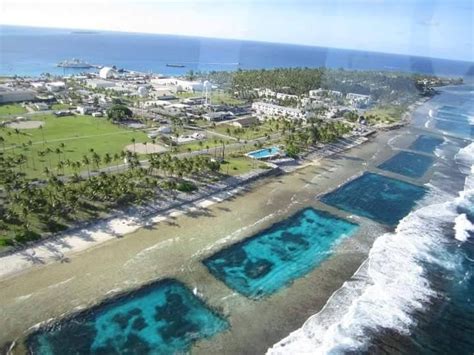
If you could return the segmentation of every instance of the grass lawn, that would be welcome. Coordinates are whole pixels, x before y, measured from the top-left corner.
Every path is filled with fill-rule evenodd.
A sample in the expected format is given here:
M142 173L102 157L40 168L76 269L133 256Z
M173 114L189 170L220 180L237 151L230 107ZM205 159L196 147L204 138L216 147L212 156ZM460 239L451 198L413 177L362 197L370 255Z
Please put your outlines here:
M245 157L226 157L225 161L221 165L221 173L232 176L243 174L255 169L266 166L266 165L253 159Z
M368 118L369 122L374 123L393 123L399 121L407 109L405 106L400 106L391 105L387 106L381 106L367 111L364 116Z
M175 147L177 153L182 153L189 152L189 148L192 151L203 150L207 149L207 147L211 148L222 145L219 141L218 139L217 143L214 139L207 139L202 141L201 140L202 144L199 143L199 141L195 141L190 143L180 145ZM224 141L227 146L227 142L225 139ZM228 141L230 142L228 143L234 143L232 142Z
M51 110L68 110L72 107L70 105L66 104L56 103L51 106Z
M26 109L19 104L2 104L4 105L0 105L0 116L3 115L16 115L21 114L26 112Z
M267 134L272 134L277 133L276 124L269 121L264 122L255 126L241 129L238 129L230 124L222 124L218 125L214 128L210 129L218 133L228 135L230 129L230 136L244 140L249 140L258 138L263 137Z
M24 166L25 172L29 177L44 177L43 169L47 167L57 172L56 166L59 160L79 161L85 153L90 155L91 148L100 155L119 153L126 145L131 144L131 139L135 138L137 144L148 140L146 134L141 131L136 131L122 128L104 119L99 119L88 116L73 116L57 118L52 115L35 115L35 120L45 121L44 129L37 129L19 130L20 134L16 134L14 129L6 128L0 128L0 134L5 140L4 147L0 145L0 152L4 148L7 155L12 153L23 154L27 157L27 162ZM45 151L48 147L55 152L62 142L65 146L61 154L51 153L39 158L38 151ZM66 168L65 173L72 173L71 169ZM87 167L81 167L83 172Z

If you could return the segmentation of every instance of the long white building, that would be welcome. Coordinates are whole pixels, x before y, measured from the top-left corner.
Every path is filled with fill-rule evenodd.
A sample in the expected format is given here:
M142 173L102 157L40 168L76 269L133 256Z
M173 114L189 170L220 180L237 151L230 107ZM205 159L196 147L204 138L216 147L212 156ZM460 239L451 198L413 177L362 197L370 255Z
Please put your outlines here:
M257 113L255 114L274 116L282 116L294 119L304 119L305 117L303 113L300 109L296 108L281 106L273 104L262 102L254 102L252 105L252 109Z

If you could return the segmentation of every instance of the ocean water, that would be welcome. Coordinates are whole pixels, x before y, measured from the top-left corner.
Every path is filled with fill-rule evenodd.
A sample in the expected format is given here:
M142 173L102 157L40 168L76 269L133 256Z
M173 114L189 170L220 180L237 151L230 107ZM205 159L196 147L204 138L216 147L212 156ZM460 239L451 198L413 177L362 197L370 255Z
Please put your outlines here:
M306 208L292 216L268 228L249 238L228 247L207 258L203 262L212 274L231 288L250 298L257 299L271 294L286 286L294 280L306 274L331 255L331 249L341 240L354 234L359 229L357 225L336 217L328 213L310 208Z
M410 152L403 151L398 153L378 166L378 168L384 170L392 172L414 178L419 178L423 176L433 163L434 159L431 157Z
M29 351L33 354L163 354L183 353L188 351L192 343L202 338L209 337L228 328L228 322L209 309L182 284L172 279L160 281L142 288L135 292L117 297L86 311L55 324L48 328L43 328L31 335L27 340Z
M389 225L394 225L409 213L414 206L416 202L424 196L426 192L425 188L373 173L366 173L361 176L345 184L334 191L322 196L321 201L327 204L377 221Z
M459 137L470 139L474 138L474 99L469 91L451 90L447 95L451 95L453 103L454 102L458 104L456 106L450 105L442 105L439 109L435 110L433 117L435 128L452 135ZM468 88L472 88L472 86L465 85Z
M444 139L428 135L420 135L409 147L409 149L426 153L433 153L437 147L443 143Z
M51 29L7 26L3 25L0 29L0 75L38 75L42 73L70 74L85 71L57 68L56 64L64 59L79 58L98 65L115 65L122 68L146 72L152 71L157 73L178 75L186 73L190 70L211 71L284 67L324 67L363 70L370 69L415 72L444 75L467 76L474 76L474 63L427 58L339 49L246 41L185 37L181 36L140 34L109 32L81 32L65 29ZM166 67L167 63L184 65L184 68L176 68Z
M401 220L394 231L383 235L376 240L367 259L351 279L335 292L322 310L310 318L298 329L269 349L268 354L449 354L474 354L474 223L474 142L446 137L445 142L436 148L438 163L427 187L427 193L414 210ZM472 107L468 104L474 97L473 87L444 88L440 95L427 104L431 107L453 106L453 110L468 115ZM426 110L422 110L417 124L420 128L433 119Z

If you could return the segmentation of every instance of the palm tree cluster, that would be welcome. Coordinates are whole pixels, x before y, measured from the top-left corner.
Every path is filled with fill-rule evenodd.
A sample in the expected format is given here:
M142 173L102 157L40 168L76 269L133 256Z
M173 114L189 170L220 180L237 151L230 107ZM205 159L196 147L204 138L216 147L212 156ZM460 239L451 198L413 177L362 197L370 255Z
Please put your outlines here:
M208 157L200 156L179 159L168 154L151 154L148 166L143 166L136 153L123 152L112 155L107 153L101 156L91 148L89 154L83 156L81 162L64 162L68 164L88 168L87 176L80 175L77 170L71 177L63 177L46 167L44 172L48 179L37 181L30 179L17 167L24 163L0 151L0 246L20 244L34 239L40 238L42 234L60 231L81 222L106 215L112 209L140 203L160 196L157 192L161 189L178 189L184 185L190 192L189 182L183 184L183 177L192 175L194 180L200 176L206 179L216 174L220 167L218 163ZM100 171L101 164L109 165L113 161L125 161L129 168L119 173ZM99 171L91 174L91 169Z
M334 141L351 131L351 126L346 123L337 121L333 122L324 122L321 120L315 120L308 125L304 126L303 127L299 121L293 122L287 121L283 123L283 133L285 136L285 150L288 156L296 158L299 153L313 145L320 143L329 143Z

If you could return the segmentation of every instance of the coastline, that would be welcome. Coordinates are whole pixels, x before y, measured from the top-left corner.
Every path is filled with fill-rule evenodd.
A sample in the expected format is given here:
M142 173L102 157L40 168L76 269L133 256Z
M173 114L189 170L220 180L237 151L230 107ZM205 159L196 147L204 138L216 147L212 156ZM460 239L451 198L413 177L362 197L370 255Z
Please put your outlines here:
M5 311L5 334L0 339L0 343L20 337L26 329L46 319L55 319L95 304L117 293L136 288L150 281L166 277L177 277L190 287L195 286L203 299L212 306L230 317L231 324L237 332L227 332L197 344L193 350L199 353L222 350L229 345L230 353L257 347L255 342L242 343L242 339L266 339L257 345L262 352L295 329L317 309L323 307L327 300L357 269L366 257L374 239L386 229L366 219L339 212L314 200L313 196L332 189L365 170L392 152L386 141L405 134L398 129L381 133L364 144L333 152L327 156L309 156L292 173L257 180L247 192L242 186L214 199L203 199L188 208L151 217L149 223L142 226L124 224L131 230L119 243L112 242L117 236L100 234L101 241L67 255L81 252L81 256L64 262L53 258L48 263L31 265L0 280L8 307ZM361 224L361 232L355 237L342 243L331 257L307 276L294 281L291 288L286 288L259 305L249 301L212 279L199 262L206 256L255 232L307 205L325 210ZM269 311L254 327L245 327L255 312ZM274 324L277 320L282 327L269 333L254 328L265 323ZM245 303L245 311L236 316L231 310ZM224 219L218 223L206 224L206 218ZM322 287L315 293L311 285L315 281ZM36 304L41 311L32 315L31 308ZM200 228L196 230L196 218L203 218ZM246 198L233 198L243 191ZM288 296L293 306L287 308ZM155 239L158 231L163 238ZM271 315L270 308L279 310ZM157 222L161 227L155 229Z

